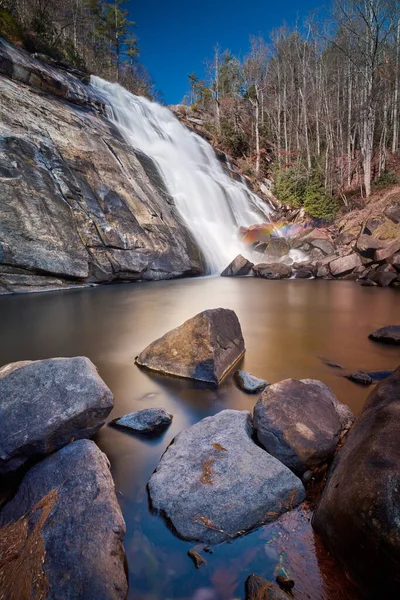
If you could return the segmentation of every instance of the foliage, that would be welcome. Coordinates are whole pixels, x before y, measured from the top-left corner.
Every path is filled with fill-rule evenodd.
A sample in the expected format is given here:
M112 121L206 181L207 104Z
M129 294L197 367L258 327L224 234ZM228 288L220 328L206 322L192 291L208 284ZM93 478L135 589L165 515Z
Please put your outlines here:
M310 178L306 188L303 200L303 205L307 213L311 216L322 221L331 222L337 214L339 210L339 205L336 199L328 193L327 193L321 180L320 175L314 172Z
M228 119L221 119L221 131L220 138L225 150L235 158L242 156L248 152L248 141L244 133L241 129L235 127L233 122Z
M274 176L274 193L281 202L288 205L293 208L300 208L303 204L304 199L307 186L307 171L302 164L299 163L285 169L276 168Z
M393 171L385 171L381 173L381 174L375 181L373 184L376 187L385 187L389 185L398 183L398 179L396 175Z

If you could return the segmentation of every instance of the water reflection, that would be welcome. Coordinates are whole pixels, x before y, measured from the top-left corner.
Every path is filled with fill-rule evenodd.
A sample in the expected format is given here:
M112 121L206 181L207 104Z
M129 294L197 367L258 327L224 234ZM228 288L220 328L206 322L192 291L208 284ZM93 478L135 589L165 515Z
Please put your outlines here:
M367 340L368 333L375 328L398 321L400 293L390 289L361 288L352 282L306 281L302 280L269 282L256 279L206 279L115 286L85 290L0 298L0 321L1 333L0 364L18 360L63 356L86 355L98 366L101 375L112 390L116 400L110 420L131 411L152 406L163 407L174 415L172 425L159 437L148 439L109 427L103 428L95 440L109 456L118 495L127 525L126 547L130 573L130 600L230 600L243 597L244 581L250 572L272 578L280 553L268 542L273 539L274 529L265 528L216 548L214 554L207 556L207 565L197 572L186 554L193 544L176 539L160 518L149 512L146 484L161 455L174 436L184 428L225 408L252 410L257 397L247 395L238 390L229 376L219 388L163 376L140 369L134 364L134 358L147 344L203 309L221 306L235 310L241 323L247 351L239 366L273 383L287 377L320 379L332 387L339 398L358 413L369 391L343 378L342 371L325 365L320 356L341 365L350 371L394 369L399 362L399 348L380 345ZM305 590L297 587L295 598L307 597ZM331 593L317 598L335 599Z

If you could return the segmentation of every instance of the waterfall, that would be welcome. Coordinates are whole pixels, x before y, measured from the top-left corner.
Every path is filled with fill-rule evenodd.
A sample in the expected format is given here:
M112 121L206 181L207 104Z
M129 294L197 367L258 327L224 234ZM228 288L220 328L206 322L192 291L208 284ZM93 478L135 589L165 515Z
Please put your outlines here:
M118 84L113 84L96 77L92 77L92 85L98 89L108 105L108 117L113 120L128 143L151 158L157 166L160 173L182 219L192 233L206 260L208 273L219 273L240 253L246 255L246 250L238 238L238 227L269 221L268 215L271 209L256 195L249 190L245 183L234 181L225 171L217 158L213 149L205 140L182 125L170 110L143 97L135 96Z

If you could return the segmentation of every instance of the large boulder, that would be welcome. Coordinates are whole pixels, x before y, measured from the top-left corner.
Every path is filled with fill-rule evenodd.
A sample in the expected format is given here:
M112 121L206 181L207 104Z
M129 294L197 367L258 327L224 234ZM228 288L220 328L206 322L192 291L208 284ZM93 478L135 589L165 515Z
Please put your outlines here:
M1 441L0 474L16 470L26 462L37 459L61 448L73 440L90 437L102 426L113 407L113 395L99 375L93 363L86 357L57 358L35 361L27 361L12 363L0 368L0 437Z
M398 201L394 203L390 205L389 205L385 211L386 216L392 221L396 224L400 224L400 202Z
M388 344L400 344L400 325L390 325L378 329L370 333L368 337L372 340L375 341Z
M361 234L358 238L356 244L356 248L359 253L364 256L368 258L374 258L376 250L383 248L386 244L380 240L379 240L371 235Z
M264 258L265 262L272 262L277 259L279 259L286 255L290 252L290 244L285 238L281 237L276 237L271 239L268 245L264 254Z
M213 543L229 540L268 521L276 519L281 513L302 501L305 494L301 481L281 463L254 443L251 416L247 411L224 410L216 415L204 419L178 434L161 459L148 485L153 508L168 518L177 534L184 539Z
M346 442L334 459L323 494L313 520L314 528L334 555L341 560L347 571L362 586L367 597L376 598L400 598L400 454L399 450L400 430L400 366L391 376L380 383L370 395L347 437Z
M246 258L239 254L226 268L221 274L221 276L226 277L236 277L249 275L248 274L252 271L253 263L246 259Z
M400 239L396 239L384 246L384 248L377 250L375 254L375 258L376 262L381 262L389 260L390 261L395 254L400 251Z
M351 424L352 417L350 409L338 402L330 388L320 381L308 379L304 380L287 379L266 388L256 404L254 410L253 418L258 440L268 452L294 471L301 474L307 470L315 468L332 458L341 435L343 429Z
M170 375L198 380L215 384L219 384L227 372L245 352L244 342L239 321L234 311L227 309L219 308L205 311L188 320L149 345L136 359L136 363L151 370Z
M352 254L334 259L329 265L332 275L336 277L343 276L350 273L358 267L363 265L360 256L356 253L352 253Z
M276 263L270 264L263 263L253 266L253 272L256 277L268 279L276 280L284 278L289 278L292 273L292 269L288 266L282 263Z
M173 416L164 409L162 408L149 408L130 413L114 420L111 424L116 427L133 431L145 433L153 432L164 429L171 424Z
M123 543L125 524L117 500L107 458L91 440L78 440L39 463L26 474L15 497L0 512L0 552L1 556L0 575L2 598L45 598L49 600L122 600L126 598L127 584Z

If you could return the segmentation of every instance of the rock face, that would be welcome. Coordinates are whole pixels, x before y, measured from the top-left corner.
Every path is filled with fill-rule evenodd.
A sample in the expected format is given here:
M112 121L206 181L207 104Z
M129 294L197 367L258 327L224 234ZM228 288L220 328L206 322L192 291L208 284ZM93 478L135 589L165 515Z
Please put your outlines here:
M25 597L45 598L49 600L122 600L126 598L128 586L124 566L124 556L123 540L125 532L125 524L117 501L107 458L91 440L79 440L65 447L32 468L23 479L17 494L0 512L0 544L2 559L0 574L3 596L9 598L14 597L16 590L24 584L33 593Z
M400 487L400 457L399 450L400 428L400 367L392 376L380 383L369 396L361 413L357 418L344 445L334 459L323 494L314 517L313 526L333 554L340 559L350 574L363 588L368 598L398 598L400 593L400 500L398 491Z
M165 374L207 382L215 384L219 384L227 372L245 352L244 342L239 321L235 313L231 310L219 308L204 311L177 327L149 345L136 359L136 363L151 370L158 371Z
M259 378L249 373L244 371L239 370L234 373L234 378L239 388L248 393L257 393L262 392L269 383L265 380Z
M342 409L338 408L340 404L336 399L331 390L323 383L315 380L302 380L288 379L267 387L255 405L253 418L258 440L265 448L271 454L292 470L300 474L309 469L313 469L331 458L339 441L342 430L349 416L347 406Z
M290 267L282 263L278 263L268 264L261 263L254 266L253 268L253 272L256 277L275 280L285 278L290 278L292 271Z
M140 432L151 432L166 428L171 424L173 416L164 409L162 408L150 408L134 412L117 419L112 422L113 426Z
M226 277L234 277L245 276L249 274L252 270L253 264L241 255L238 255L228 266L221 274L221 276Z
M96 94L95 90L75 77L36 60L27 53L0 40L0 289L0 293L17 292L125 280L170 278L203 273L202 259L190 233L186 229L154 163L147 157L132 149L109 120L104 117L104 102Z
M104 423L106 418L113 408L113 395L98 374L96 368L88 358L81 357L19 362L6 365L0 369L0 437L1 441L0 474L16 470L29 460L33 460L55 451L76 439L92 436Z
M369 339L379 342L389 344L400 344L400 325L390 325L392 326L387 326L376 330L369 334Z
M252 439L253 431L250 414L246 411L224 410L216 415L202 420L178 435L162 457L148 485L153 508L161 512L169 519L177 534L184 539L213 543L217 543L231 539L268 521L273 520L290 507L303 501L305 493L301 482L293 473L272 456L257 446Z

